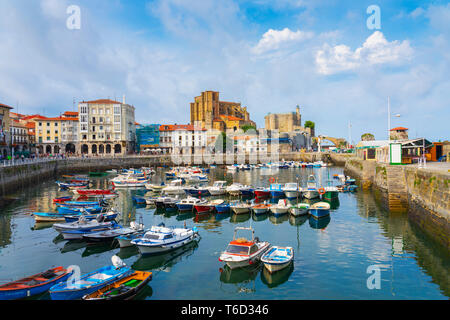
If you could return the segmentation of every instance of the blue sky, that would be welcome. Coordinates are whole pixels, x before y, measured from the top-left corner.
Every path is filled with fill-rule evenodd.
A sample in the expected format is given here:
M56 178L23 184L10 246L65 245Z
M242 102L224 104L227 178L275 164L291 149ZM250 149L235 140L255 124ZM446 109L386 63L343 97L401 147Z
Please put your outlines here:
M187 123L189 119L189 103L203 90L217 90L224 101L238 101L248 107L251 117L262 128L267 112L291 112L300 104L303 120L315 121L317 133L349 139L348 123L351 122L351 137L356 143L364 132L372 132L378 140L387 137L387 96L391 97L391 112L401 114L401 118L392 118L392 126L410 127L410 137L426 137L432 140L449 139L450 45L450 4L445 1L355 1L319 0L200 0L194 1L172 0L133 1L115 0L44 0L40 1L18 0L0 0L0 11L4 14L0 23L0 102L13 106L21 113L44 113L48 116L57 115L65 110L72 110L73 98L77 101L104 98L120 99L125 94L127 102L136 106L136 121L144 123ZM69 30L66 26L68 5L78 5L81 10L81 30ZM378 5L381 13L381 30L368 30L366 23L369 16L365 11L369 5Z

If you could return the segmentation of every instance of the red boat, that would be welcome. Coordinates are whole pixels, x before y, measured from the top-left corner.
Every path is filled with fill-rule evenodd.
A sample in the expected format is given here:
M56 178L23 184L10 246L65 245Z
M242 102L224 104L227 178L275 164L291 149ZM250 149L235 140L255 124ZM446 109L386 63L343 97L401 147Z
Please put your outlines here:
M107 189L109 190L95 189L74 189L73 192L83 196L88 196L107 195L114 195L116 194L113 190Z
M254 192L256 198L266 198L270 197L270 190L269 190L265 188L257 188L259 189L255 189Z
M218 199L206 203L194 205L195 210L200 214L214 211L216 205L219 205L223 203L224 201L225 200Z
M61 203L72 200L72 197L71 196L67 196L65 197L61 197L53 199L53 203Z

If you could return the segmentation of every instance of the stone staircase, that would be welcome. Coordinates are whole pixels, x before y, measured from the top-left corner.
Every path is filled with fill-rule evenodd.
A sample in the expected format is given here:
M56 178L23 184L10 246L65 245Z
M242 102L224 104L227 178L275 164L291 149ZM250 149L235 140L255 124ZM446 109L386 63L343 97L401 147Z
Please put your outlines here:
M402 166L391 166L386 167L388 191L388 206L390 211L399 212L406 212L408 208L408 203L407 190L404 171Z

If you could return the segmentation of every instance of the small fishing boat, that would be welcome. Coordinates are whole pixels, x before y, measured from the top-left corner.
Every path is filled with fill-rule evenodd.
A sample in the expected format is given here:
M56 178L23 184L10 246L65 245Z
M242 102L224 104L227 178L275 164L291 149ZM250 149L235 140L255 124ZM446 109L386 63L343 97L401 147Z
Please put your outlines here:
M216 205L220 205L225 201L221 199L216 199L218 200L213 200L205 203L201 203L194 205L194 207L197 213L202 214L202 213L206 213L214 211Z
M356 180L351 178L347 176L345 180L345 184L348 185L354 185L356 184Z
M119 257L113 256L112 258L113 266L106 266L98 269L71 281L62 282L53 286L49 290L50 296L52 300L72 300L79 299L86 295L96 291L109 284L134 273L134 271L125 265Z
M176 205L179 211L182 212L192 211L194 210L194 206L198 204L206 203L208 201L205 199L201 199L194 197L188 197L176 203Z
M62 182L56 181L56 182L61 189L76 188L84 188L88 187L89 183L87 182L79 182L75 183L67 182Z
M114 191L109 189L105 190L99 189L80 189L76 190L72 190L73 193L78 194L82 196L95 196L114 195L118 195Z
M237 201L232 201L234 202L230 203L230 208L234 213L238 215L241 214L249 213L251 209L251 205L245 202Z
M210 194L210 195L215 196L223 195L226 194L226 186L227 182L225 181L215 181L213 185L207 188Z
M259 187L261 188L256 188L254 191L255 197L260 198L266 198L270 197L270 190L267 188Z
M323 199L326 200L331 201L335 200L339 198L339 191L337 187L333 186L328 186L324 187L325 192L322 196Z
M19 280L0 285L0 300L14 300L34 296L46 292L53 286L58 283L66 281L72 273L63 267L59 266L31 276L23 278Z
M72 196L67 196L63 197L60 197L53 199L53 203L64 203L64 202L72 200Z
M310 205L306 203L298 203L294 205L291 205L289 208L289 213L294 216L296 217L298 216L307 215L310 207Z
M74 239L81 240L85 236L103 231L113 230L115 229L124 228L118 224L114 221L111 221L109 225L107 224L110 222L105 222L100 225L87 228L82 228L75 230L64 230L60 231L60 233L66 241L67 240L76 240Z
M178 179L171 181L170 184L161 190L164 194L171 195L180 195L185 193L183 185L185 182L185 180L183 179Z
M312 204L309 209L309 214L310 212L311 216L317 219L327 216L329 216L330 212L330 204L326 202L319 202Z
M153 226L150 230L145 233L143 237L131 241L131 243L137 246L142 255L160 253L172 250L185 245L195 240L199 235L196 227L192 228L173 228L165 227L164 224L157 226Z
M78 221L81 217L81 216L88 221L90 221L98 218L100 214L104 217L103 221L111 221L117 218L118 214L118 213L114 211L109 212L98 214L87 214L79 215L81 214L75 215L64 215L65 222L68 223L74 222Z
M310 175L308 178L307 184L307 188L306 189L305 188L303 193L305 198L310 199L318 198L320 195L317 189L316 179L315 179L314 175Z
M286 183L283 189L285 196L289 199L297 198L299 195L301 198L301 190L298 185L298 183Z
M173 211L177 210L177 203L179 200L178 196L174 197L165 197L162 203L163 206L166 211ZM161 203L159 207L161 208ZM158 203L157 206L158 208ZM156 202L155 203L156 205Z
M64 214L54 213L42 213L34 212L33 215L35 219L36 222L56 222L65 221L65 216Z
M294 252L292 247L286 247L274 246L267 250L261 258L261 262L263 262L265 268L271 273L281 270L289 266L293 260L294 256Z
M240 168L236 165L231 165L226 167L227 169L227 171L232 172L237 172L239 169Z
M230 211L230 204L227 202L223 202L223 203L216 205L215 204L215 209L218 214L222 214L229 213Z
M110 284L90 294L88 294L82 297L83 300L99 301L106 300L129 300L135 297L147 284L152 278L152 272L134 271L134 273Z
M282 186L282 184L274 183L270 185L269 190L272 198L279 198L284 196L283 184Z
M109 242L113 241L116 237L137 234L141 233L144 229L144 225L142 222L138 224L133 221L130 223L130 227L126 228L120 227L121 228L116 228L109 230L85 234L82 236L83 240L90 242Z
M162 183L158 185L156 184L148 184L150 183L145 184L145 188L152 191L156 193L162 192L162 191L166 186L163 181Z
M82 213L84 212L89 214L98 213L102 211L102 207L98 205L86 207L75 207L69 206L62 205L58 206L57 210L59 214L69 215L73 214Z
M92 177L102 177L108 175L108 172L89 172L89 176Z
M228 245L226 250L219 256L219 261L225 262L230 269L233 269L241 267L245 267L253 264L259 260L262 255L269 247L270 243L265 241L261 241L256 237L255 239L254 232L253 228L236 227L234 233L233 239ZM237 238L237 232L240 230L251 231L252 235L251 241L245 238Z
M121 235L116 238L119 244L119 247L121 248L133 246L135 245L131 243L132 240L140 238L148 231L150 230L146 229L135 233L125 235Z
M57 204L57 206L72 207L79 207L77 208L87 207L100 206L104 207L108 205L109 204L105 201L102 200L98 201L67 201L60 204Z
M253 212L255 215L259 215L267 213L270 211L271 205L266 202L262 203L260 203L256 204L251 207Z
M272 205L270 208L270 211L276 216L280 216L286 214L288 211L290 206L289 205L286 199L280 199L276 205Z

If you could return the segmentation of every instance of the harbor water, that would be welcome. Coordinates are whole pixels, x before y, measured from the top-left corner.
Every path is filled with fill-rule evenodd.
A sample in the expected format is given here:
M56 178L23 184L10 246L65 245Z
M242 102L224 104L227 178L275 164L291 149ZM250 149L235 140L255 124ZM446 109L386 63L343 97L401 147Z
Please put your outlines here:
M132 196L151 194L146 188L118 189L119 197L113 200L113 207L123 213L117 222L128 226L130 221L142 219L147 228L156 225L197 227L201 236L200 241L161 255L141 257L137 248L119 248L114 244L87 244L81 241L65 241L52 227L51 223L35 223L32 212L55 212L56 208L52 202L53 198L72 194L67 191L60 191L54 180L29 187L13 196L18 199L0 210L0 284L41 272L53 266L79 266L82 274L110 264L112 255L116 254L129 266L137 270L153 272L153 279L135 299L266 299L270 300L317 299L448 299L450 295L450 253L427 236L403 214L395 214L385 210L371 192L359 189L354 193L339 193L339 202L332 204L330 217L316 220L307 216L300 217L246 214L205 214L156 211L154 207L133 205ZM294 263L289 267L270 275L260 263L241 269L230 270L218 257L232 239L236 226L254 228L256 237L273 245L294 247ZM225 180L230 184L235 181L254 186L268 186L273 177L279 183L298 182L305 187L309 174L314 174L320 186L326 186L333 175L342 173L342 167L323 168L293 168L274 171L270 169L256 169L229 173L220 168L211 169L209 184L216 180ZM113 176L93 178L95 188L109 188L108 180ZM153 182L165 181L164 169L158 168ZM50 299L47 293L32 299Z

